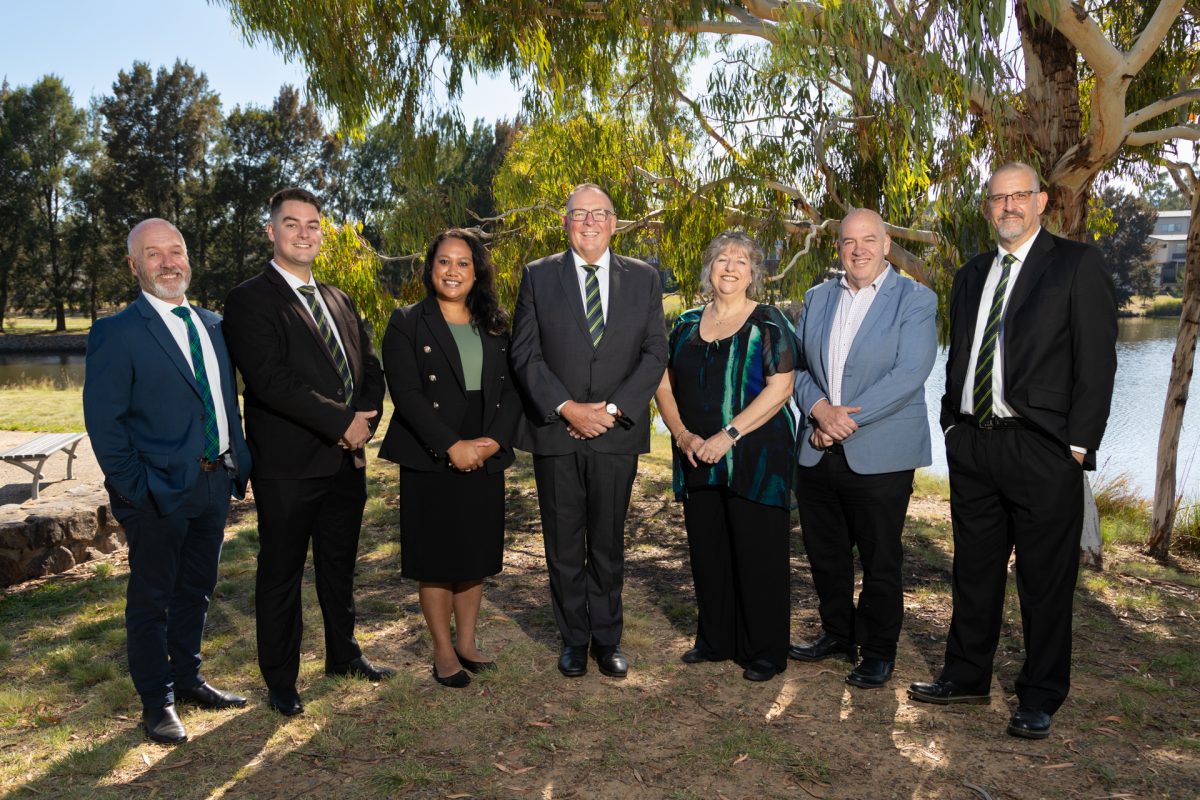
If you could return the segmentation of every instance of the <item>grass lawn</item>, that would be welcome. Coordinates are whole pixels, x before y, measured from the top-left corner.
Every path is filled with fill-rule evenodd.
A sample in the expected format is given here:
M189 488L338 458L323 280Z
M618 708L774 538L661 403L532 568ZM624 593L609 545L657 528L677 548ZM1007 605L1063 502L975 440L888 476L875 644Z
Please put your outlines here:
M950 541L943 484L923 479L913 499L905 535L905 621L895 678L885 690L852 690L843 683L848 664L793 664L767 684L749 684L729 662L684 666L677 657L692 644L696 617L681 512L669 495L669 444L656 436L653 452L642 459L627 531L624 647L633 666L624 682L600 677L593 665L585 678L565 679L555 669L558 639L549 605L531 462L524 454L508 475L508 530L504 573L487 580L480 632L484 652L497 656L500 668L459 691L437 686L430 677L430 650L412 582L400 580L396 469L374 458L357 575L358 637L368 657L399 669L396 679L380 685L324 676L320 616L309 574L303 592L306 622L299 688L307 706L304 715L288 720L268 710L255 659L253 596L258 529L251 505L239 504L231 518L205 640L205 676L215 684L250 696L248 708L223 711L181 710L192 740L177 748L149 744L138 729L139 705L127 674L122 611L126 566L121 553L0 594L0 797L129 798L663 798L968 798L978 786L992 798L1193 797L1200 780L1200 631L1200 575L1193 560L1161 566L1110 540L1103 571L1083 571L1076 606L1073 690L1047 742L1026 742L1003 735L1022 658L1019 612L1011 585L990 706L942 708L908 702L903 690L911 680L928 680L941 663L950 608ZM792 541L792 636L809 639L820 626L807 563L798 533Z
M53 316L46 317L40 316L35 317L25 316L5 315L3 329L4 334L23 334L46 333L54 332L56 321ZM87 315L68 315L65 320L68 333L83 333L89 331L91 324L91 318Z
M36 431L53 432L83 431L82 388L78 386L60 390L44 384L19 388L0 387L0 430Z

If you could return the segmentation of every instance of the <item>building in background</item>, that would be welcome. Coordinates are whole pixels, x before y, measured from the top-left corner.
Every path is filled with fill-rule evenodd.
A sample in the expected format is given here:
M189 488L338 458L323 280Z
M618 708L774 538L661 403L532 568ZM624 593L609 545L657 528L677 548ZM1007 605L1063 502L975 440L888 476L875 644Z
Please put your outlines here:
M1150 237L1154 246L1153 255L1154 263L1158 267L1159 283L1163 286L1176 283L1181 279L1186 258L1187 234L1190 218L1190 210L1158 211L1156 223Z

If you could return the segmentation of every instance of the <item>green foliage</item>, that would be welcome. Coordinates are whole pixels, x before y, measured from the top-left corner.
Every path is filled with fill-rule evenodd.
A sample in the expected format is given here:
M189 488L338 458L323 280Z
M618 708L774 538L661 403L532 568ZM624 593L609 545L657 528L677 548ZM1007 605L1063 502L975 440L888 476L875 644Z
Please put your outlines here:
M1145 315L1152 317L1176 317L1181 315L1183 299L1177 298L1163 298L1155 301L1145 310Z
M379 278L381 263L379 257L362 238L360 225L346 224L339 228L323 216L321 223L323 239L320 253L313 265L314 276L319 280L338 287L353 300L359 313L366 321L377 351L378 350L389 318L398 300L384 288Z
M1115 186L1108 186L1103 189L1097 199L1105 211L1094 227L1101 231L1095 242L1103 253L1110 268L1120 304L1124 304L1134 292L1145 295L1152 292L1154 286L1152 270L1148 287L1145 267L1153 260L1153 246L1148 236L1153 232L1156 219L1155 211L1146 201ZM1137 288L1134 284L1134 272L1139 271Z

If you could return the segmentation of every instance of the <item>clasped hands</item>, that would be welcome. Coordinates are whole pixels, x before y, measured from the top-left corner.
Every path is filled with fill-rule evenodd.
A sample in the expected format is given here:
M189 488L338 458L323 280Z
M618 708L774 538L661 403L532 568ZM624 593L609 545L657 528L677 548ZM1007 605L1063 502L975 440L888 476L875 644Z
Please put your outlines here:
M828 400L822 399L813 408L810 413L817 425L810 436L810 444L816 449L824 449L845 439L857 430L858 426L851 415L860 411L862 407L834 406Z
M487 459L496 453L500 448L499 444L494 440L488 437L480 437L473 439L466 439L457 441L448 449L447 453L451 466L458 471L469 472L482 468Z
M568 434L573 438L583 440L597 437L614 427L617 423L617 418L605 410L606 402L588 403L580 403L573 401L567 401L562 407L559 414L566 421Z
M377 409L369 411L356 411L352 421L338 443L344 449L352 451L360 449L372 438L373 434L368 421L378 415Z
M713 464L723 459L734 444L733 438L722 429L706 439L697 434L687 431L682 432L676 439L676 443L681 453L693 467L698 466L698 462Z

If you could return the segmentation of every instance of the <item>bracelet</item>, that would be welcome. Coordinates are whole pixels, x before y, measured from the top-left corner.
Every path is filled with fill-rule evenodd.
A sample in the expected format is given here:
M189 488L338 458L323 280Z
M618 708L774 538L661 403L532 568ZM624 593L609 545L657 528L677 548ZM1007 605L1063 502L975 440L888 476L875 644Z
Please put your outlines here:
M675 444L679 449L683 450L683 445L681 439L683 435L690 433L685 429L674 437Z

